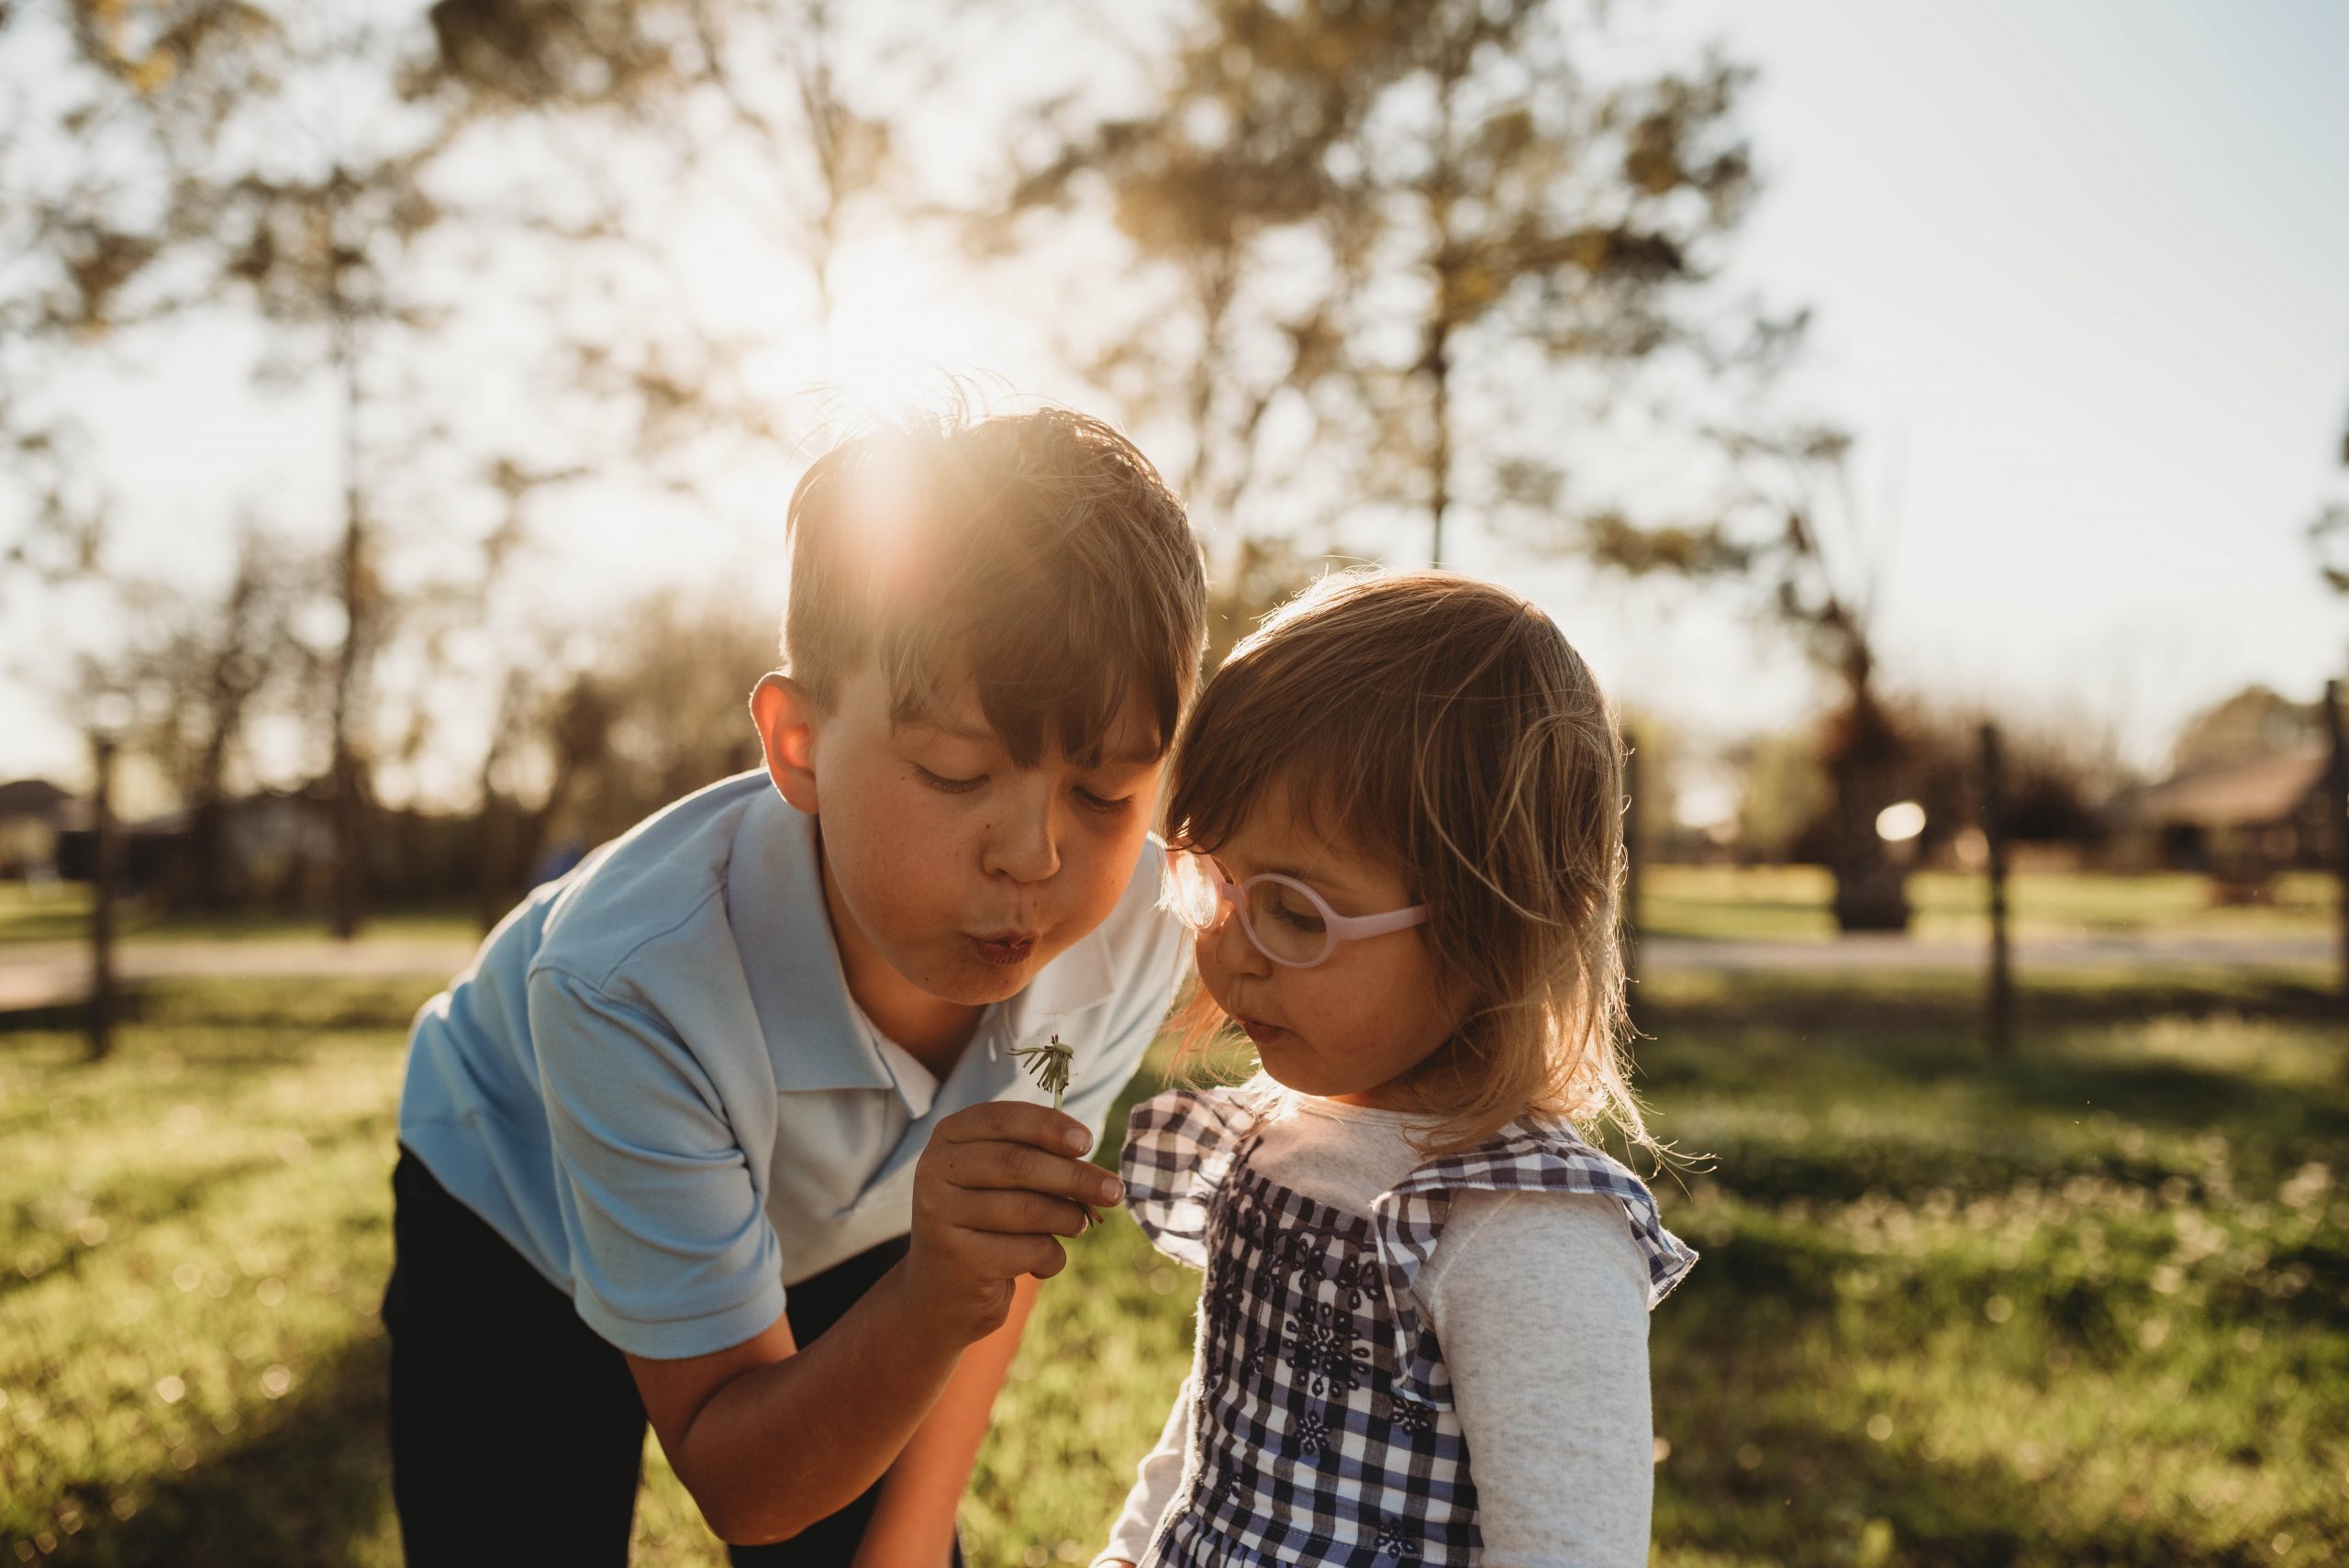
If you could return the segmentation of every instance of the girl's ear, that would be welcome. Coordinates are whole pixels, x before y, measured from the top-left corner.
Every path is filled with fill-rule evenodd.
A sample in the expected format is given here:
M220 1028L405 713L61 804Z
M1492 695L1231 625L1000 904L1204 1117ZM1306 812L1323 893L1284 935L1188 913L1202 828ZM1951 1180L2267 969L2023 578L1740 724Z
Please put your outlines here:
M804 813L815 815L818 808L813 754L821 714L803 685L778 671L763 675L750 696L750 709L762 743L768 774L786 801Z

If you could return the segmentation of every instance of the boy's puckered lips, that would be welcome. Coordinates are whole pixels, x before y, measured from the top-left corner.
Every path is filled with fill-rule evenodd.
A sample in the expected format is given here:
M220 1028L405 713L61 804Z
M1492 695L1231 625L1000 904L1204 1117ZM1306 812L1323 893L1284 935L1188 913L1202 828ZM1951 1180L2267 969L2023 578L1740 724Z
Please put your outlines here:
M970 935L969 939L975 952L985 962L1004 967L1012 967L1025 962L1034 951L1038 934L1031 930L1009 929Z

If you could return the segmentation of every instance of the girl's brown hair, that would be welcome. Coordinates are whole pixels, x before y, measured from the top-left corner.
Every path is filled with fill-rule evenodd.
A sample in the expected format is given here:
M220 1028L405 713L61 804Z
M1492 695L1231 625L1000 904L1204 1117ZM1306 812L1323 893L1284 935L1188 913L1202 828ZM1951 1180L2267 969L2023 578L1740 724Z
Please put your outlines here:
M1624 864L1622 750L1617 729L1593 674L1545 613L1505 588L1448 573L1359 572L1331 575L1283 606L1237 648L1207 686L1186 724L1171 769L1165 838L1174 851L1211 851L1237 830L1254 805L1285 789L1319 830L1390 862L1431 917L1414 931L1463 1002L1457 1030L1401 1087L1438 1122L1424 1145L1430 1153L1469 1148L1520 1116L1612 1122L1632 1141L1657 1152L1628 1083L1623 1042L1629 1032L1618 918ZM1195 1049L1219 1018L1203 988L1194 994L1188 1039Z

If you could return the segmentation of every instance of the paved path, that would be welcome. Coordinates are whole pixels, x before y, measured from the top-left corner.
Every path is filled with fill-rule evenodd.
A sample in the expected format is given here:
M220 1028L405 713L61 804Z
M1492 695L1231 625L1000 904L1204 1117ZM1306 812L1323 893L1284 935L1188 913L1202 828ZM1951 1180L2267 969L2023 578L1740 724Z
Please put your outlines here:
M339 944L322 940L173 940L127 941L117 949L118 973L127 980L192 977L402 977L443 980L470 963L475 944L462 940L385 937ZM1986 963L1985 947L1980 942L1869 936L1810 941L1651 938L1641 945L1640 963L1650 972L1798 972L1807 973L1967 970ZM2016 965L2022 973L2036 966L2076 970L2154 963L2252 968L2321 966L2336 962L2339 947L2327 936L2226 937L2151 933L2138 936L2044 938L2017 942ZM76 943L0 944L0 1013L67 1004L85 995L88 979L87 948Z
M1823 940L1712 940L1663 937L1648 939L1639 948L1642 965L1658 971L1731 972L1797 971L1805 973L1965 970L1987 966L1987 942L1877 935L1855 935ZM2043 938L2016 940L2013 959L2019 973L2033 967L2072 970L2160 964L2254 968L2298 967L2338 962L2338 941L2327 936L2226 937L2175 933Z
M394 937L340 943L323 940L176 940L126 941L116 948L117 973L124 980L198 977L267 978L348 978L411 977L445 979L469 963L476 944L469 940ZM0 944L0 1012L54 1006L77 1000L87 993L90 956L83 943Z

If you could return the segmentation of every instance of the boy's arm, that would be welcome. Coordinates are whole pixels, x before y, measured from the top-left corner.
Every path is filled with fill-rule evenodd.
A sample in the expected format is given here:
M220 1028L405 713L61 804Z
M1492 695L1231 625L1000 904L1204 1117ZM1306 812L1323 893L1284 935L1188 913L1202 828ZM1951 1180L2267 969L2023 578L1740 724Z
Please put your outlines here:
M804 1351L796 1347L785 1318L729 1351L674 1361L628 1357L662 1449L715 1531L733 1545L785 1540L850 1503L885 1471L915 1437L974 1341L983 1341L1010 1322L1024 1275L1051 1278L1066 1263L1055 1235L1078 1235L1087 1221L1077 1202L1114 1203L1119 1195L1106 1174L1074 1156L1090 1135L1067 1117L1041 1106L997 1102L962 1111L941 1122L918 1166L909 1253ZM1008 1349L987 1356L1008 1364Z
M629 1354L627 1360L664 1452L715 1534L731 1545L759 1544L789 1538L853 1499L890 1464L947 1382L956 1362L953 1344L917 1329L901 1267L892 1270L807 1349L798 1350L784 1318L750 1341L710 1355L662 1362Z
M1025 1276L1015 1284L1015 1298L1002 1328L966 1349L956 1371L885 1479L876 1509L855 1558L855 1568L943 1568L950 1561L959 1504L965 1492L988 1425L993 1404L1018 1350L1036 1298L1037 1282Z

